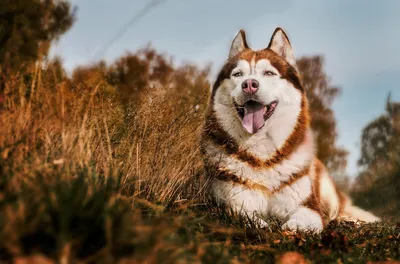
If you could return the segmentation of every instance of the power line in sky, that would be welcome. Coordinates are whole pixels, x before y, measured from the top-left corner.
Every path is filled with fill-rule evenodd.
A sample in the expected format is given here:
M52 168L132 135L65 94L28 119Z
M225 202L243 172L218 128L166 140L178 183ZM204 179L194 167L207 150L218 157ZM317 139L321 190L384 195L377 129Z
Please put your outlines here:
M132 17L127 23L123 25L109 41L97 52L96 52L94 57L95 59L101 57L103 57L106 52L121 36L125 34L127 30L136 24L141 18L147 14L153 9L159 5L163 2L165 2L168 0L154 0L152 1L151 1L147 4Z

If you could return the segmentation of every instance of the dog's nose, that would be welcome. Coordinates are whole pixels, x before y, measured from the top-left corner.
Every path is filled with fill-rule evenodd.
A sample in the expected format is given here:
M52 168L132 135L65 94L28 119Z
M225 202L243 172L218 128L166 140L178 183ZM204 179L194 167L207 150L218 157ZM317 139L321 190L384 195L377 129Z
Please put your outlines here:
M248 94L252 94L256 92L258 92L257 91L259 87L259 82L257 80L253 79L248 79L244 81L243 81L241 86L242 86L243 93L244 92Z

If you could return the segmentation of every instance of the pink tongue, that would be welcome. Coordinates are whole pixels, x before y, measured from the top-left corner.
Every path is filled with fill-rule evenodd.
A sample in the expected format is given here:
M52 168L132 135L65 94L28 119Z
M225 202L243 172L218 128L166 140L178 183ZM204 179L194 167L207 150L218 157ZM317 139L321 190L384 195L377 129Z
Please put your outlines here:
M244 105L245 111L245 113L242 122L243 127L250 133L253 134L259 131L264 124L264 111L265 107L261 104L255 103L247 103Z

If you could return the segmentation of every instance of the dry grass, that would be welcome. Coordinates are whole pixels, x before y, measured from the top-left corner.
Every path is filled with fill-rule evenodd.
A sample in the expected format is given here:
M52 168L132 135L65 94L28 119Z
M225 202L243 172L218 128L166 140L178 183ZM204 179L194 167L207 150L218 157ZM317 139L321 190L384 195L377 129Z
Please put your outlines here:
M66 81L57 83L55 87L48 87L36 81L32 87L21 87L21 91L17 96L9 98L6 102L6 109L2 114L0 120L0 144L4 159L12 159L16 166L25 165L23 174L35 167L45 167L53 164L67 166L92 167L96 172L107 174L110 169L116 169L124 175L122 183L130 183L135 187L133 195L143 194L158 201L168 203L182 197L184 191L194 196L186 187L187 182L201 173L198 145L198 135L201 128L202 115L207 99L207 90L205 90L192 105L178 102L183 99L162 89L150 89L142 101L129 108L122 104L118 95L102 78L95 78L93 86L89 88L75 87ZM29 98L25 98L26 90L30 90Z

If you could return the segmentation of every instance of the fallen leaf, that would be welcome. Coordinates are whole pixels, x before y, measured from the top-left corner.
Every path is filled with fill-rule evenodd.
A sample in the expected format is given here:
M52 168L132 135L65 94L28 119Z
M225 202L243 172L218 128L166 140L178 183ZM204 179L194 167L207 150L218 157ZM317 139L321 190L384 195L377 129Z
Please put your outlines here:
M303 255L297 252L286 252L278 258L277 263L280 264L305 264L307 263Z
M14 259L14 263L17 264L51 264L55 263L54 261L44 256L40 255L33 255L35 256L23 257L18 257Z

